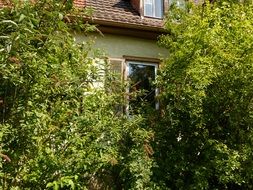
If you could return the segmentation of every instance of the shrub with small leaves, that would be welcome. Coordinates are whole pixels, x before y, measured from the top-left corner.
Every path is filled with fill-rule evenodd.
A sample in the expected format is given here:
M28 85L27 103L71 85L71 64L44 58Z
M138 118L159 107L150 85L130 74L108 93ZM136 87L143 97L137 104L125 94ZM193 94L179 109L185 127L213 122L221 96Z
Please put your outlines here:
M188 5L189 11L171 10L166 22L166 27L169 33L161 37L160 43L166 47L170 53L169 58L165 60L158 78L158 84L161 89L160 97L161 115L156 126L156 145L155 154L158 165L155 177L158 181L173 189L252 189L252 171L253 115L253 87L252 83L253 75L253 8L252 4L223 1L211 3L206 2L202 6Z
M11 157L11 162L7 163L0 157L0 186L4 189L114 189L130 188L135 189L144 189L150 185L149 177L151 174L152 160L145 147L149 147L152 139L152 131L146 128L144 118L140 116L134 116L130 119L123 114L116 113L115 102L119 105L123 94L110 92L106 86L99 88L94 87L96 81L106 81L101 74L101 68L106 68L106 64L100 67L96 60L103 59L103 55L98 55L89 43L76 44L72 35L75 31L86 32L95 28L83 22L87 10L73 10L72 0L42 0L35 3L26 1L20 4L15 3L0 10L0 152Z

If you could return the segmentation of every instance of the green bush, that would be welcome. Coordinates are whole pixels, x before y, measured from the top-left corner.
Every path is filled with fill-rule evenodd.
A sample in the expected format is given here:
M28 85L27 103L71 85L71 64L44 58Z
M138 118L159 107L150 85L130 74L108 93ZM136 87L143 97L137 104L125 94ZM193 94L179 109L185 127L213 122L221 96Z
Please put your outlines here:
M85 11L72 10L72 1L59 1L43 0L33 3L16 4L0 9L0 153L7 154L11 159L10 163L0 160L0 185L2 189L124 189L144 189L150 186L151 167L153 163L149 151L152 138L152 131L147 129L144 118L137 116L130 119L123 115L115 112L115 102L121 102L121 94L110 92L106 87L97 89L93 87L95 81L104 80L98 67L96 61L101 58L89 44L76 44L72 35L76 31L87 32L95 27L82 22L82 16L87 16Z
M164 61L158 80L158 84L161 89L160 97L161 105L161 116L156 125L156 145L155 154L158 165L154 177L158 181L173 189L252 189L252 167L253 103L253 87L252 83L253 75L253 19L252 4L233 3L224 1L210 4L206 3L199 6L188 5L189 12L176 9L169 14L166 24L169 34L161 37L160 43L167 48L170 53L169 58Z

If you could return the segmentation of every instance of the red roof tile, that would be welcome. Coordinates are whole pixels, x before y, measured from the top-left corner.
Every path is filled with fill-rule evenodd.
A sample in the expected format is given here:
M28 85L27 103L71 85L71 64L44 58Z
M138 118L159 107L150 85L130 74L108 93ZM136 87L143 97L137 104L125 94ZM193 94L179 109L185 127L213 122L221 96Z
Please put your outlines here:
M0 1L0 7L4 7L3 6L7 4L5 3L1 0Z
M74 0L74 5L78 7L85 7L85 0Z

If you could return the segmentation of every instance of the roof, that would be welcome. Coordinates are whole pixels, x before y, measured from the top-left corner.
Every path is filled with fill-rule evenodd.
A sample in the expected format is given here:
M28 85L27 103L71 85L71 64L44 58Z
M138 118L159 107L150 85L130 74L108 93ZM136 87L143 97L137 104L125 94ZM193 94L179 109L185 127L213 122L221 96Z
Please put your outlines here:
M75 6L80 7L85 7L85 0L74 0L73 2Z
M163 21L160 19L151 18L143 17L133 8L129 0L74 0L74 5L79 8L84 8L85 6L92 9L93 13L91 19L95 24L106 26L115 26L123 28L152 31L163 31ZM12 2L9 0L0 0L0 7L4 6L9 4L3 2Z
M91 8L93 9L93 13L92 18L95 22L96 23L101 24L112 25L116 25L127 28L133 28L147 30L154 30L152 31L161 30L163 27L163 21L160 19L141 17L139 13L133 8L130 2L131 1L123 0L86 0L86 6Z

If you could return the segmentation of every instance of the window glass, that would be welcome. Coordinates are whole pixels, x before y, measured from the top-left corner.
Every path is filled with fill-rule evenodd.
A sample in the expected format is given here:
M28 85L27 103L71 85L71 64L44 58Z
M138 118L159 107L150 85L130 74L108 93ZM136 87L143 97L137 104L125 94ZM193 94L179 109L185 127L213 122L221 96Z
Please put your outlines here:
M145 0L144 3L144 16L151 16L152 18L153 14L153 5L152 0Z
M157 66L156 64L147 64L143 63L129 62L128 65L128 79L130 80L130 84L129 93L131 94L129 98L129 109L130 113L132 113L139 109L142 105L143 103L147 103L153 107L154 108L156 108L156 103L155 99L156 93L156 89L154 85L152 84L154 81L156 76Z
M163 8L163 0L155 0L155 17L161 18L163 15L162 16Z
M153 4L153 0L144 0L145 2L145 4Z
M162 18L163 14L163 0L144 0L144 16L148 16L158 18Z

